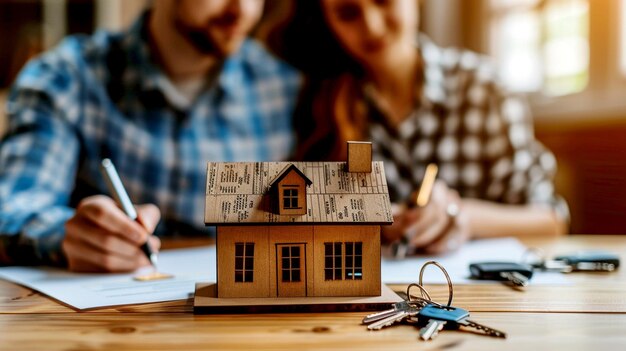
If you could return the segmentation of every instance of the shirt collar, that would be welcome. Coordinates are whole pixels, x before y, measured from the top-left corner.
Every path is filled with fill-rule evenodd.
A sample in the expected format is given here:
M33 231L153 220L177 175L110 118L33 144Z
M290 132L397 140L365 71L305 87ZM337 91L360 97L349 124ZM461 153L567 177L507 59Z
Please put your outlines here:
M151 92L158 91L167 99L165 91L173 86L170 80L158 64L149 45L149 32L148 27L150 11L146 11L141 15L124 35L122 44L127 52L127 62L133 68L125 70L123 79L126 85L143 92ZM244 83L245 59L252 39L246 39L239 50L226 58L219 68L219 72L213 82L207 89L210 90L215 89L218 93L229 95L237 94ZM167 101L174 106L172 102Z

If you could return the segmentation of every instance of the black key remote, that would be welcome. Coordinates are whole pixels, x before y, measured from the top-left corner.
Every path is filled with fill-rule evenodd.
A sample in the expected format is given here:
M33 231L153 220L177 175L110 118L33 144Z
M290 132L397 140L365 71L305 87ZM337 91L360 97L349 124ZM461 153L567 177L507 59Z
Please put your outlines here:
M533 275L533 270L531 266L513 262L481 262L479 263L472 263L469 267L471 274L473 278L482 280L509 281L518 286L526 286Z

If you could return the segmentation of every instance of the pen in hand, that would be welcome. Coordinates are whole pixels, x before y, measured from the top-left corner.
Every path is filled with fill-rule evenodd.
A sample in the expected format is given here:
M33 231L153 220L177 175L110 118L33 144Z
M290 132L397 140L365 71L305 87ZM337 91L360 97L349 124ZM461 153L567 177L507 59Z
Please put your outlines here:
M424 177L421 184L420 188L418 192L413 194L411 200L408 204L410 208L415 207L424 207L429 203L430 199L436 178L438 171L438 165L432 163L427 166Z
M431 162L426 169L419 191L413 193L407 205L408 208L413 208L417 207L422 208L426 206L430 200L430 199L437 175L438 171L438 166ZM399 242L394 243L392 247L393 254L395 258L405 258L408 251L409 245L409 241L406 235L403 235Z
M114 166L111 160L106 158L101 161L101 167L102 173L105 179L110 192L117 203L131 220L136 221L138 220L137 212L130 199ZM157 254L153 252L148 243L148 239L144 244L142 244L141 249L147 257L154 268L156 269L157 261Z

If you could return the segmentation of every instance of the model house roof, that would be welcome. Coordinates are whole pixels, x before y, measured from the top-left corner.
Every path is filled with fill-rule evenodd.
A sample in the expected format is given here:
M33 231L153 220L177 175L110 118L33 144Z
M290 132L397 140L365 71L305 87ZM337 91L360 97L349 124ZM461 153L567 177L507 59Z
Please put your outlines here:
M382 161L372 162L372 173L347 173L345 162L209 162L207 166L207 178L205 220L206 225L240 225L247 224L256 225L279 224L391 224L393 219L385 175ZM311 183L307 190L307 213L303 215L280 215L271 210L276 200L270 191L271 185L287 173L292 166Z
M273 180L270 185L270 187L278 183L288 175L291 170L293 170L303 178L307 186L311 185L313 183L312 182L303 172L298 169L295 164L291 163L289 163L289 165L285 167L283 171L280 172L278 177Z

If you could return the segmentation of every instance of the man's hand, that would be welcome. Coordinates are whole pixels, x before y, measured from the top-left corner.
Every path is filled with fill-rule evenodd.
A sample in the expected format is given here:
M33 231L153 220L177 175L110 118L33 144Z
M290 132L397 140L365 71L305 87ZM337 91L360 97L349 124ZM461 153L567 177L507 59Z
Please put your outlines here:
M160 247L160 240L156 237L150 235L154 230L160 219L160 210L154 205L150 204L136 206L138 222L131 220L117 205L111 198L101 195L86 198L78 205L75 215L65 224L66 234L62 246L71 271L90 272L129 272L150 264L145 254L141 251L140 247L148 238L150 247L156 252Z
M426 207L408 209L404 207L399 208L394 216L394 225L383 230L383 242L394 242L404 237L408 240L411 251L420 250L433 254L440 253L457 249L470 238L469 222L461 207L461 200L457 192L447 187L445 183L437 181L434 186L430 201Z

